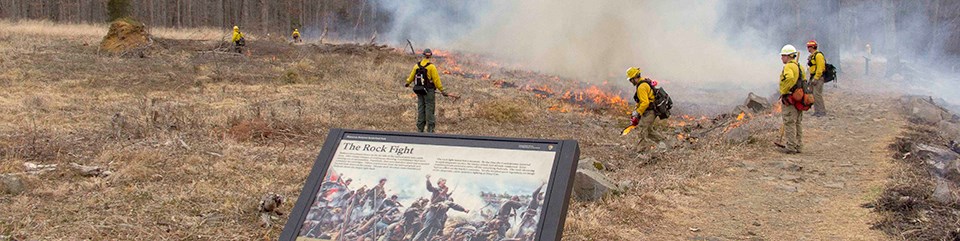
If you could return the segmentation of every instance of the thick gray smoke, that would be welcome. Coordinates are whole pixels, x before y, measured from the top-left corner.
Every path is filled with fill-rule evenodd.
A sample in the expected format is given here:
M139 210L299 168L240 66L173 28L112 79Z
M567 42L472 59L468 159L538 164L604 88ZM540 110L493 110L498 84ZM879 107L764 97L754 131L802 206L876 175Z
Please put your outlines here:
M918 69L951 70L939 55L953 34L938 33L950 25L929 26L926 22L924 9L909 1L850 1L828 0L805 2L771 0L717 1L648 1L614 0L600 2L571 0L489 0L443 1L411 0L407 1L382 1L393 10L395 20L389 37L398 42L410 39L421 46L456 49L482 53L517 62L538 70L587 81L623 80L624 70L631 66L640 67L646 76L666 81L665 87L687 91L675 95L692 98L705 94L742 95L749 91L765 94L774 92L781 65L778 54L780 47L788 43L797 46L806 58L803 44L809 39L819 39L832 63L862 59L865 43L872 43L877 62L885 62L890 58L899 59L906 66L888 74L910 75L908 79L925 78L912 84L931 93L946 97L946 92L957 93L956 80L941 74L913 75L909 73L935 73ZM735 102L740 98L728 98L727 104ZM947 86L947 88L922 88L930 86Z

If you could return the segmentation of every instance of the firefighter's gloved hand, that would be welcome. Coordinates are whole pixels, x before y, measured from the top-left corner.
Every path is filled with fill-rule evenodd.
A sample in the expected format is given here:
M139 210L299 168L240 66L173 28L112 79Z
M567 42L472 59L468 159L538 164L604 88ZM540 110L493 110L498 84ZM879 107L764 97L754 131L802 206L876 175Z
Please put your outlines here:
M639 123L639 118L637 117L632 117L631 120L631 126L637 126Z
M631 117L636 118L640 117L639 116L639 113L635 110L631 113Z
M410 87L410 84L408 83L403 86L407 87Z

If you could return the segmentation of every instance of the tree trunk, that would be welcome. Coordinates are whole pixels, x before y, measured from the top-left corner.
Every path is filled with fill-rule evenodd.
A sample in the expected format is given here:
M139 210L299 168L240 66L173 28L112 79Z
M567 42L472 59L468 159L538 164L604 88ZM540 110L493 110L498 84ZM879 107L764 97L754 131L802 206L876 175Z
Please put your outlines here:
M895 0L883 0L884 15L885 43L885 47L887 58L886 73L889 77L900 72L900 61L899 46L897 34L897 13L899 9L899 3Z

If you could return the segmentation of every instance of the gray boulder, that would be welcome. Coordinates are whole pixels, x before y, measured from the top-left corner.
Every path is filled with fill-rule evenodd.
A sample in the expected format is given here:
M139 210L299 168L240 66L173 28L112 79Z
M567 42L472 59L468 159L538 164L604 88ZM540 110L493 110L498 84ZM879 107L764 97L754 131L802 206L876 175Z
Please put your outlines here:
M941 120L937 125L938 136L939 135L945 139L950 140L960 140L960 123L956 123L949 121L945 120Z
M771 103L767 99L757 95L751 92L748 96L743 105L744 106L750 109L755 113L761 112L771 108Z
M723 140L729 143L734 144L744 143L749 141L752 135L750 131L744 126L739 126L741 127L734 128L730 130L723 134Z
M960 182L960 162L958 162L960 155L953 151L944 148L922 144L915 144L912 149L912 153L929 165L930 171L938 176L946 178L955 181Z
M932 102L929 98L923 97L904 97L901 101L908 115L915 120L928 124L935 125L944 120L954 120L953 115L941 107Z
M603 170L603 164L595 159L596 158L586 158L578 161L577 169L597 170Z
M936 185L932 197L936 201L945 204L951 205L955 204L960 203L960 189L957 184L944 178L936 177Z
M595 201L613 193L621 191L617 185L607 177L594 168L588 167L578 166L575 176L573 191L574 198L581 201Z
M26 190L25 186L21 180L21 179L15 176L11 175L0 175L0 194L6 194L17 195L24 192Z
M951 204L960 203L960 190L957 185L960 181L960 155L953 151L944 148L922 144L915 144L912 149L911 152L927 164L928 170L934 177L937 183L933 195L934 199L945 204Z

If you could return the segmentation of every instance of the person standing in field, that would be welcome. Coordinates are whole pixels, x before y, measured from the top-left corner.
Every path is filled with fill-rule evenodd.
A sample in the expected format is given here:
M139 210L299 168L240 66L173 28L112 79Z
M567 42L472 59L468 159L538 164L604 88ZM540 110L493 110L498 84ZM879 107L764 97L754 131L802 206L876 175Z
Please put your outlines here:
M435 133L436 120L435 116L436 98L435 92L439 91L442 95L447 96L443 86L436 66L430 62L433 54L431 49L425 49L423 52L423 59L418 63L414 67L406 81L405 87L409 87L413 86L413 91L416 93L418 106L417 111L417 127L419 132L424 132L426 127L426 132L431 133Z

